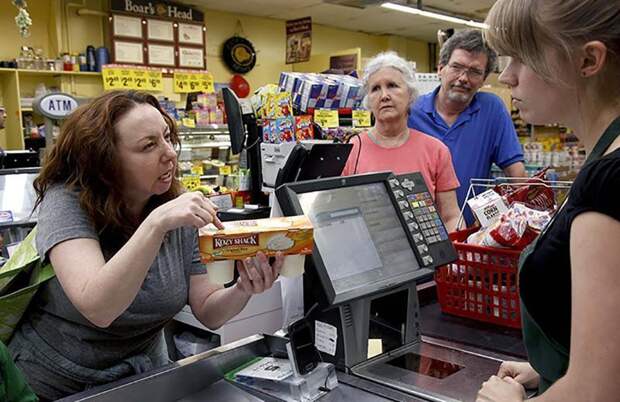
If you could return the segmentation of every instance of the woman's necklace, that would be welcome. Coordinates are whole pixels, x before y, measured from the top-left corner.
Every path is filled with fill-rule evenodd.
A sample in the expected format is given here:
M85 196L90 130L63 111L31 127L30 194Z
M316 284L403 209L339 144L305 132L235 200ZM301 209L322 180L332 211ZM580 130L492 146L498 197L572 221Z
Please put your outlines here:
M389 148L396 148L401 146L408 141L410 134L408 127L405 131L398 135L393 137L388 137L381 135L375 126L368 131L369 138L377 145Z

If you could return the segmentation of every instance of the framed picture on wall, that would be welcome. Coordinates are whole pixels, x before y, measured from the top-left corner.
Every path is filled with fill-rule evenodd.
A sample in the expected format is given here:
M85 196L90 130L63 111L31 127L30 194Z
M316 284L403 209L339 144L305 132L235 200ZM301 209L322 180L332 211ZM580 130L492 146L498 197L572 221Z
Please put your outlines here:
M173 45L167 46L169 45L148 44L148 64L151 65L166 66L175 67L175 48Z
M204 48L188 47L179 47L179 67L205 69Z
M143 44L140 42L134 42L120 41L116 40L114 43L114 63L121 63L144 64L144 57Z
M155 40L173 42L174 40L174 30L173 23L169 21L164 21L151 19L147 19L147 40Z
M117 15L113 15L113 36L118 36L132 38L143 39L142 18L123 16Z
M194 44L203 45L204 43L204 31L202 25L190 24L178 23L178 43Z

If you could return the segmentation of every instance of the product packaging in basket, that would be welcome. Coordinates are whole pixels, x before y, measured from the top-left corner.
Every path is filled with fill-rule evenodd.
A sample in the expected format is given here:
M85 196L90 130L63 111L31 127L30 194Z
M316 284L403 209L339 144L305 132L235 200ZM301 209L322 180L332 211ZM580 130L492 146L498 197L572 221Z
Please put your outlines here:
M312 253L313 245L313 226L307 217L301 216L223 222L225 229L219 230L212 225L208 225L199 231L199 245L202 262L207 264L210 277L220 268L228 267L232 275L233 261L255 256L259 251L264 253L268 256L273 256L279 251L290 257L285 257L285 265L281 273L285 275L285 269L294 261L299 264L299 257L293 259L292 255L306 255ZM225 279L216 279L215 281L221 283ZM301 269L303 273L303 259L301 259Z
M467 243L490 247L503 247L521 250L535 239L543 228L551 220L551 213L530 208L521 203L513 203L510 209L502 215L500 219L490 226L482 229L478 232L471 234L467 239Z

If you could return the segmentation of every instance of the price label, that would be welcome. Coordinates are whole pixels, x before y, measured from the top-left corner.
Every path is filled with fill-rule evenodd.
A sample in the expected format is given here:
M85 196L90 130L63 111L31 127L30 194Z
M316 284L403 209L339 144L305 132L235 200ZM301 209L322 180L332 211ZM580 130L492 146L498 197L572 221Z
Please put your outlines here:
M219 168L219 174L222 175L231 175L232 171L231 170L231 166L229 165L225 165L220 167Z
M188 191L192 191L201 185L200 180L200 176L196 175L185 175L181 177L181 183Z
M129 69L119 69L118 74L120 78L120 87L123 89L135 89L133 70Z
M190 74L189 73L187 82L188 82L190 92L201 92L203 91L201 74Z
M337 128L339 125L338 112L339 111L335 110L315 109L314 114L314 120L317 124L323 128Z
M121 88L120 81L120 77L117 70L113 68L102 68L102 76L103 80L104 90L113 90Z
M213 93L215 92L214 87L214 80L212 74L208 73L203 73L199 75L200 81L200 87L203 92L208 93Z
M133 69L135 70L131 70L132 76L133 74L134 89L139 90L146 90L147 88L147 71L143 70Z
M370 127L371 125L371 115L369 111L365 110L353 110L352 113L352 123L353 127Z
M182 121L183 126L190 128L194 128L196 127L195 122L196 121L192 118L183 118Z
M163 91L163 87L162 72L160 71L146 71L147 80L145 90L150 91Z
M183 73L174 73L173 79L174 81L174 92L179 93L186 93L191 92L189 82L189 74Z
M203 175L203 167L202 163L196 163L198 164L194 164L191 168L191 173L194 175L199 175L199 176Z

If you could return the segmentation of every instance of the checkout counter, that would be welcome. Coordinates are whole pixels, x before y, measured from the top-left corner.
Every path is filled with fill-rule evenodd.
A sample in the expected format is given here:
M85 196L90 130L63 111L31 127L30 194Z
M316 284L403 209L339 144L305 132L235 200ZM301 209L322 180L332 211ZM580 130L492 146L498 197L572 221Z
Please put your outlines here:
M434 302L427 297L428 291L418 289L417 283L432 276L435 267L455 260L455 251L436 212L421 175L414 174L397 177L388 172L366 175L314 180L283 185L275 192L284 215L307 214L315 228L315 248L312 258L306 258L304 281L304 324L314 329L314 342L321 361L332 363L337 369L338 385L322 396L320 401L474 401L481 383L497 372L501 360L518 359L523 351L517 331L486 328L481 324L442 315ZM113 401L126 400L179 401L218 400L235 401L281 401L267 390L260 391L225 379L225 374L257 357L274 356L281 349L280 338L269 335L253 335L246 338L176 362L160 369L128 378L68 397L62 401ZM471 340L476 338L483 343L477 347ZM451 336L461 338L463 342L446 339ZM422 335L427 331L436 336Z

